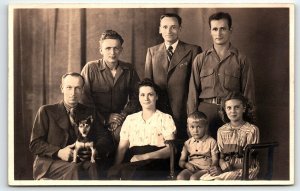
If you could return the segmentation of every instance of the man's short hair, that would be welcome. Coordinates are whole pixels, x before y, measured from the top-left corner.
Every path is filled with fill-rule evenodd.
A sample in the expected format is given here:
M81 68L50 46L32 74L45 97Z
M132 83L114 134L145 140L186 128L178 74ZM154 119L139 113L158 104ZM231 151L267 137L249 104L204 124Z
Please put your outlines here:
M124 41L121 35L119 35L116 31L112 30L107 30L102 33L99 41L101 47L101 43L106 39L116 39L120 41L121 45L122 45Z
M162 15L161 14L160 21L164 18L167 17L173 17L177 19L179 25L180 27L182 23L182 19L178 14L172 13L166 13Z
M83 87L85 83L84 77L80 74L76 72L67 72L69 73L64 74L61 79L61 84L63 84L64 79L68 76L78 77L81 78L83 83L82 84Z
M219 20L223 19L227 20L229 28L230 29L232 25L232 19L229 13L222 12L218 12L214 14L212 14L209 18L209 26L211 29L211 21L214 20Z
M202 120L207 124L208 124L208 118L204 113L199 111L196 111L188 115L187 120L189 119L193 119L198 121L199 119L199 121Z

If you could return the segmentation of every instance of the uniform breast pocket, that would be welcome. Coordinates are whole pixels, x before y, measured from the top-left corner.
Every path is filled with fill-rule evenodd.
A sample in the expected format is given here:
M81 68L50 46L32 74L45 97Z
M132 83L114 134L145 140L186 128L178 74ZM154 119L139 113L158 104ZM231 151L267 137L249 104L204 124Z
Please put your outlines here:
M200 76L202 89L205 89L207 87L212 87L214 83L214 70L212 69L202 69L200 73Z
M228 88L230 90L234 90L239 91L240 89L240 73L237 71L225 70L224 75L224 87Z

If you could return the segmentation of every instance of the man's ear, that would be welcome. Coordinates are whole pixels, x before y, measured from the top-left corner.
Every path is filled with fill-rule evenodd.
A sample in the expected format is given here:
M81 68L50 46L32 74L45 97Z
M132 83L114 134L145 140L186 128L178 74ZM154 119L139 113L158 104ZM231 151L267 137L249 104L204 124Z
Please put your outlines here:
M60 85L61 93L65 93L63 91L63 84Z

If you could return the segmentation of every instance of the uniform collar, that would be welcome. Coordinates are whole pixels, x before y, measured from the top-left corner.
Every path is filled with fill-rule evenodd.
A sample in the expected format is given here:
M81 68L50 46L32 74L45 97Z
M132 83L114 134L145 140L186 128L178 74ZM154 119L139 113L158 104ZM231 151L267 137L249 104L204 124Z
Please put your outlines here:
M238 54L238 50L230 43L228 51L232 54L238 55L236 54ZM216 52L213 46L209 49L208 48L207 54L209 54L213 52Z
M106 69L110 70L110 68L108 68L104 60L102 59L101 59L98 61L99 65L99 69L101 70L105 70ZM119 60L118 63L118 67L119 67L124 70L128 70L129 68L125 63Z

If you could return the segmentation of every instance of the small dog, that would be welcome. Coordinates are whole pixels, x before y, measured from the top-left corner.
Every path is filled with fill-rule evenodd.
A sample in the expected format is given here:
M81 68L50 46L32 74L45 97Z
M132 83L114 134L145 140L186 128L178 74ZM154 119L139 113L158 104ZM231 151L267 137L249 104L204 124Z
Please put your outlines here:
M77 141L74 144L74 145L73 162L77 162L77 154L80 149L91 149L91 158L90 162L92 163L96 163L95 162L96 149L94 147L94 143L88 137L93 120L92 116L89 116L87 119L83 120L78 123L78 129L79 133Z

